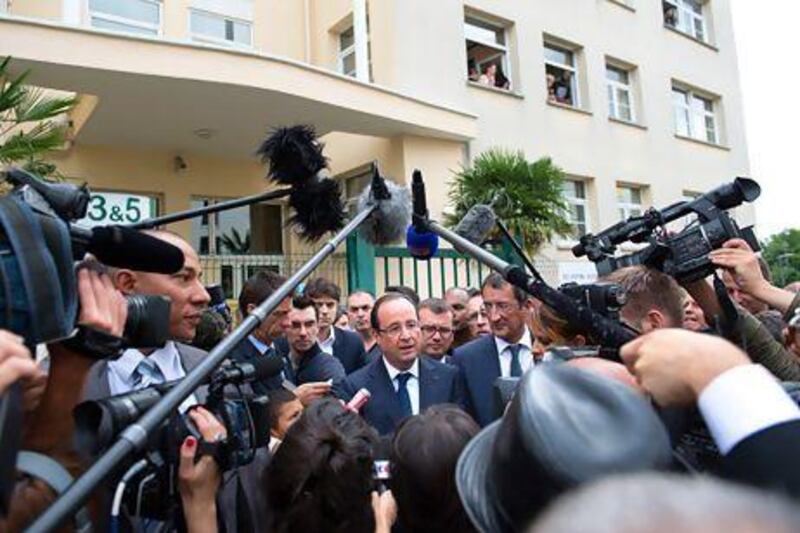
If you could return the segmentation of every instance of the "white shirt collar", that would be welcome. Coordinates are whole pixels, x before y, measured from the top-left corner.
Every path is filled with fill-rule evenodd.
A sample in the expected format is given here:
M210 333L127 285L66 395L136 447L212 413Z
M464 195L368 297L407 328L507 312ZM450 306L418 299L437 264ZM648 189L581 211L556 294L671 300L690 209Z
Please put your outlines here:
M389 363L386 357L382 357L384 364L389 375L391 381L394 382L398 374L406 372L410 373L414 378L419 379L419 358L415 359L414 364L407 370L399 370Z
M527 349L532 352L532 337L528 327L525 327L523 335L520 339L516 344L521 345ZM497 349L497 354L502 354L506 348L512 344L501 338L495 335L494 337Z
M168 341L165 346L154 351L147 357L156 364L164 377L168 381L179 379L185 376L185 372L181 365L179 353L173 341ZM133 374L139 364L146 356L137 349L130 348L124 351L121 357L108 363L109 370L114 372L124 382L129 383L132 387L133 379Z
M249 342L259 351L259 353L263 355L268 350L272 347L271 346L263 342L258 339L253 335L249 335L248 338Z
M335 326L331 326L330 330L330 334L327 339L323 341L318 339L318 344L321 350L329 354L333 354L333 345L335 341L335 333L336 329Z

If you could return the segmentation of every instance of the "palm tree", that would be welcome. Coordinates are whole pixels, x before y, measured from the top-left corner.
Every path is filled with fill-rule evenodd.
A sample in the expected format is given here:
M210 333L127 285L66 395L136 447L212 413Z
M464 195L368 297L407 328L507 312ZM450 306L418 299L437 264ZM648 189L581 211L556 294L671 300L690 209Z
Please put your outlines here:
M251 245L251 240L249 230L245 234L243 238L236 228L231 228L231 234L222 235L221 240L221 244L228 252L235 255L240 254L245 254L249 253Z
M77 97L52 97L44 89L23 85L30 72L26 71L10 80L8 69L12 58L6 57L0 64L0 165L23 162L23 167L27 170L40 175L60 177L54 165L43 160L44 154L62 146L66 140L67 124L56 119L69 111L77 102Z
M462 168L450 185L449 196L451 202L455 207L455 212L444 216L445 224L454 227L474 204L491 204L498 218L504 222L529 254L535 254L540 247L557 235L566 235L572 230L566 217L567 205L562 196L563 171L552 163L551 158L543 158L531 163L526 160L522 152L513 152L500 149L491 149L475 157L471 167Z

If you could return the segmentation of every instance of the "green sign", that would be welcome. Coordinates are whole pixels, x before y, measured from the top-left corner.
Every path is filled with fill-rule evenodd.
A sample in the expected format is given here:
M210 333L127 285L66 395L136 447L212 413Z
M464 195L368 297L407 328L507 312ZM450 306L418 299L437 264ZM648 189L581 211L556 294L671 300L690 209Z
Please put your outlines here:
M123 193L101 192L92 192L86 217L77 223L82 226L89 227L108 225L124 225L136 223L157 216L157 199L148 196Z

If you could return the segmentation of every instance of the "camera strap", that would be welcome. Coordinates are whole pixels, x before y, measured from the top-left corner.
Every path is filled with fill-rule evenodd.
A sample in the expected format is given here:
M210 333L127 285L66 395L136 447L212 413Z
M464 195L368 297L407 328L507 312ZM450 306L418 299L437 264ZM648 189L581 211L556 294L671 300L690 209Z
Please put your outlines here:
M73 482L73 478L61 464L48 456L35 452L23 450L17 454L17 470L44 481L49 486L59 495ZM92 533L92 525L89 513L86 507L81 507L76 513L73 519L76 533Z

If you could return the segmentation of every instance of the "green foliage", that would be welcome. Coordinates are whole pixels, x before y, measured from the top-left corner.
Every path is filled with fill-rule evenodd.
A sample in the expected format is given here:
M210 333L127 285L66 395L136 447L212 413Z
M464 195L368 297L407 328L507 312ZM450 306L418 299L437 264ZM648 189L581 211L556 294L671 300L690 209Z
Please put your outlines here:
M54 119L67 112L78 102L76 97L65 98L48 96L44 90L25 85L24 81L29 76L29 70L10 80L8 72L11 58L7 56L0 64L0 164L22 163L27 170L40 172L47 170L51 170L41 175L58 176L54 165L44 162L43 157L45 153L63 146L66 138L67 125Z
M568 235L571 227L565 216L567 206L562 196L563 171L546 158L531 162L527 161L522 152L512 152L499 149L491 149L475 157L471 167L462 169L450 184L449 197L455 208L454 213L444 215L445 225L453 227L475 203L491 204L497 215L521 241L527 252L533 254L545 243L557 235Z
M762 253L771 270L774 284L782 287L792 282L800 281L800 229L787 229L780 233L772 236L762 244Z
M245 234L243 238L236 228L231 228L231 234L222 235L221 240L222 247L227 250L231 254L246 254L250 252L251 244L251 240L249 231Z

